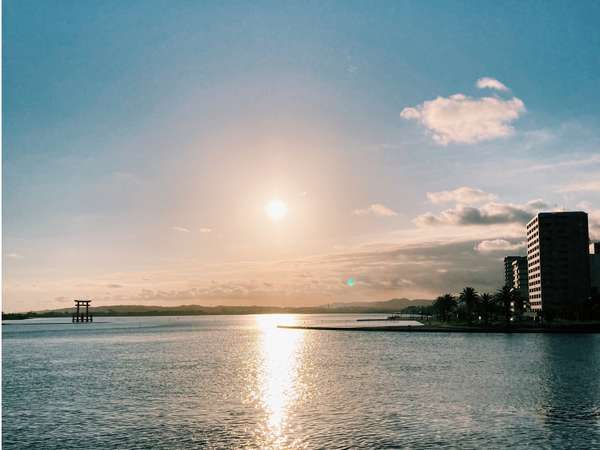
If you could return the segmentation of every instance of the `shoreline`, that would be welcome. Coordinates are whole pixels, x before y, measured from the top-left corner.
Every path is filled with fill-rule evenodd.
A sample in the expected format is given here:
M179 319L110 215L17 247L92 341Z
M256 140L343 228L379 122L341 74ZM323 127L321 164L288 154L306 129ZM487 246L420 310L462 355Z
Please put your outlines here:
M278 325L277 328L284 329L318 330L327 331L364 331L387 332L416 332L455 333L495 333L512 334L516 333L547 334L579 334L600 333L600 325L589 325L574 325L555 327L480 327L458 326L432 326L428 325L416 326L403 326L399 325L381 326L377 327L373 326L360 326L356 327L332 326L310 325Z

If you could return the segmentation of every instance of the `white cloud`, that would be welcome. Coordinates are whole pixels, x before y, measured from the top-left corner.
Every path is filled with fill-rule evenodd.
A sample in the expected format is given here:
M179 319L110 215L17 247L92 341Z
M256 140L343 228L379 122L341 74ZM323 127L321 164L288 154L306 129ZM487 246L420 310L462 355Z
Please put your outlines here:
M583 192L600 192L600 179L596 179L594 180L574 183L564 186L558 191L564 193Z
M590 239L596 241L600 241L600 208L595 210L588 210L588 218L590 230Z
M481 253L489 253L499 251L503 251L501 252L520 250L525 247L525 242L513 243L504 239L493 239L491 240L485 240L478 243L474 248L477 251Z
M588 211L593 209L593 207L591 203L587 201L582 201L580 202L579 202L575 205L576 207L577 208L584 211Z
M501 82L493 78L487 77L483 77L478 79L476 84L479 89L485 89L483 88L493 89L506 92L509 91L508 87Z
M517 204L493 202L489 202L479 207L466 206L460 204L453 208L444 211L437 215L430 213L423 214L414 219L414 223L418 226L435 226L448 225L455 226L488 225L518 223L523 224L527 223L536 213L542 210L549 210L550 206L543 201L538 199L526 203L521 205Z
M185 233L189 233L192 231L189 229L184 227L178 226L174 226L170 228L176 232ZM211 229L213 228L203 227L198 230L201 233L210 233L214 230Z
M576 159L571 155L569 155L568 159L556 161L551 163L536 164L528 165L519 169L518 172L529 172L553 170L562 170L574 167L585 167L600 164L600 155L595 155L588 157Z
M464 204L473 204L493 200L497 198L494 194L488 193L479 189L463 186L451 191L427 192L427 197L432 203L436 204L452 202Z
M353 211L353 214L358 216L369 215L373 215L379 217L390 217L399 215L395 211L382 204L376 203L362 209L357 209Z
M507 100L496 97L488 97L474 98L461 94L456 94L449 97L439 97L416 106L404 108L401 113L401 117L408 120L416 120L430 132L436 142L442 145L453 143L475 143L510 136L514 131L512 123L520 117L526 110L523 101L516 97Z
M18 259L22 259L23 257L23 256L17 253L7 253L6 256L7 258Z

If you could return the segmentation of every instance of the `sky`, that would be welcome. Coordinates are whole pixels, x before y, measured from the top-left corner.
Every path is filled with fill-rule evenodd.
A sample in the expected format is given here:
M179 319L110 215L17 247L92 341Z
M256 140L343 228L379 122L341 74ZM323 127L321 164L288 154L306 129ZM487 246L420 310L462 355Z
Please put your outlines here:
M503 282L503 256L524 253L525 224L537 211L587 210L592 238L600 240L600 3L592 1L465 2L451 1L310 2L65 1L3 1L3 137L2 141L3 259L3 311L27 311L71 306L74 298L92 298L95 305L132 304L274 305L295 306L398 298L429 298L470 285L483 292L496 290Z

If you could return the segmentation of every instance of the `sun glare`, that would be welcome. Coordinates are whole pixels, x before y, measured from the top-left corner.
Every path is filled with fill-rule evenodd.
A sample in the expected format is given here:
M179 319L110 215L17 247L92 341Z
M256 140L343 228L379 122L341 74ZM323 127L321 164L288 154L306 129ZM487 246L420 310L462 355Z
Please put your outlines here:
M288 207L285 203L279 200L273 200L265 206L265 211L267 215L271 220L276 221L282 220L286 216L288 211Z

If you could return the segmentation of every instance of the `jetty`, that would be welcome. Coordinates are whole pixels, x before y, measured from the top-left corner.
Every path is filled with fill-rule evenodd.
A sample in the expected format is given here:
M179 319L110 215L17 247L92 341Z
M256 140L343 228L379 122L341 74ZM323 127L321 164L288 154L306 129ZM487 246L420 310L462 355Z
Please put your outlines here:
M430 333L556 333L560 334L579 333L600 333L600 324L587 324L584 323L555 326L474 326L450 325L394 325L376 326L362 325L358 326L330 325L278 325L277 327L283 329L322 330L332 331L373 332L407 332Z

